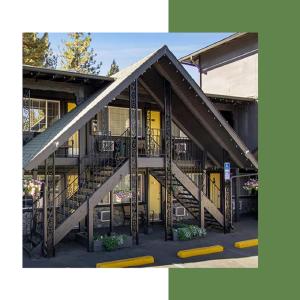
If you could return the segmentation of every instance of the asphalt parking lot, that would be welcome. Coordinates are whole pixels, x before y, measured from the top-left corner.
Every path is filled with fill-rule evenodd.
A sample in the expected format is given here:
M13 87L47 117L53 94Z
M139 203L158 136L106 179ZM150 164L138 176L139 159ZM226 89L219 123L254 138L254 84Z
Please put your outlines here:
M244 240L258 238L258 229L257 220L250 218L246 218L236 224L233 232L226 234L220 231L214 230L208 230L207 237L201 239L186 241L164 241L164 234L162 226L154 226L151 235L140 234L140 244L131 248L126 248L110 252L87 252L84 246L75 241L68 241L60 243L56 249L56 256L51 258L30 258L24 251L23 258L23 267L28 268L94 268L96 263L113 260L129 258L138 256L151 255L155 257L155 264L150 266L186 268L226 268L230 267L235 268L254 268L258 266L258 247L240 249L234 248L234 242ZM224 248L224 252L182 259L176 256L177 251L186 249L209 246L221 244Z

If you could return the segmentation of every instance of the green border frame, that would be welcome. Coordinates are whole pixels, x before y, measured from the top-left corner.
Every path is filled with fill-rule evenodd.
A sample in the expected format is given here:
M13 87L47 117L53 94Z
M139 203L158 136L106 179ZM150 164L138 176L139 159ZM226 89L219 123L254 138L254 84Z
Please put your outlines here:
M247 1L235 0L217 1L189 0L169 0L169 32L259 32L259 171L260 177L259 206L259 269L169 269L169 296L170 300L193 299L200 299L206 296L210 299L246 299L260 298L264 295L270 299L292 299L292 295L296 296L299 284L299 272L297 268L299 264L299 230L300 197L299 192L299 171L300 135L299 130L300 100L296 90L300 85L299 44L299 2L290 0L282 1L267 1L257 0Z

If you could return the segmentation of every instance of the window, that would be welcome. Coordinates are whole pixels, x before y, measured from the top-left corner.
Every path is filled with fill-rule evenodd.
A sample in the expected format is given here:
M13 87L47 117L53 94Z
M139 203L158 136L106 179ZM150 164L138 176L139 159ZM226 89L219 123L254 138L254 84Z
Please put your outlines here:
M60 105L59 101L45 100L37 99L33 99L23 98L23 131L40 132L44 131L44 130L52 125L56 121L60 118Z
M131 192L130 189L130 175L125 175L121 180L115 187L113 190L112 195L114 205L115 204L130 203ZM142 174L138 174L138 202L142 202L144 200L143 189L143 176ZM102 198L98 204L99 205L106 205L110 204L110 201L108 193L103 199Z
M176 138L187 138L187 137L179 128L173 121L172 124L172 136Z
M113 190L113 202L116 203L129 203L131 194L130 187L130 175L126 175ZM142 174L138 174L138 202L142 202L144 197L143 198L142 179Z
M109 114L109 130L113 136L120 136L126 129L130 127L129 113L129 109L127 108L114 107L110 107L108 108ZM140 108L138 111L138 136L141 137L142 135L142 111Z
M200 182L200 173L187 173L186 175L198 186Z

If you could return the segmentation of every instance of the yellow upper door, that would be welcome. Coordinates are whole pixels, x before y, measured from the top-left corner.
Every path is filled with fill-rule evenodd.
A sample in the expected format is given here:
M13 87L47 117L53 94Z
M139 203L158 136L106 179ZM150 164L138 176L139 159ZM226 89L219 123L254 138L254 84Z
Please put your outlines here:
M150 114L150 123L151 133L154 140L159 146L160 144L160 131L161 125L160 116L160 112L158 111L151 111Z
M67 154L72 155L79 155L79 138L78 131L77 131L69 138L68 142L68 146L71 147L68 149L69 153ZM76 104L71 102L68 102L67 108L69 112L74 109L76 108Z
M220 196L220 173L210 173L210 183L209 181L210 189L210 200L215 204L217 208L220 208L221 203L220 198L221 194Z

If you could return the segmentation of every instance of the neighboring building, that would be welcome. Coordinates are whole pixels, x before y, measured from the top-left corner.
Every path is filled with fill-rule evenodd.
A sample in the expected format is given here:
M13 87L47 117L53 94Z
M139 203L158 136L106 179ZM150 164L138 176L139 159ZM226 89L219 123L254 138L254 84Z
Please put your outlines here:
M245 145L166 46L110 77L98 76L26 66L23 67L23 161L24 179L37 179L43 182L41 194L31 202L32 207L23 210L28 219L24 218L24 241L33 244L32 237L40 238L43 253L51 257L57 244L73 230L86 234L89 251L93 249L93 233L104 227L111 232L116 226L126 226L136 242L138 242L139 225L147 229L150 222L161 222L164 226L166 240L172 238L172 227L176 221L194 220L203 227L217 226L226 232L230 230L231 225L230 184L224 180L223 162L230 162L233 169L258 170L257 161ZM31 197L24 195L25 207Z
M208 96L222 115L241 138L255 157L258 158L258 33L236 33L220 41L194 52L179 59L183 64L196 67L199 71L199 84L204 93ZM240 203L241 211L247 211L249 207L245 198L240 198ZM240 194L246 194L241 187Z

